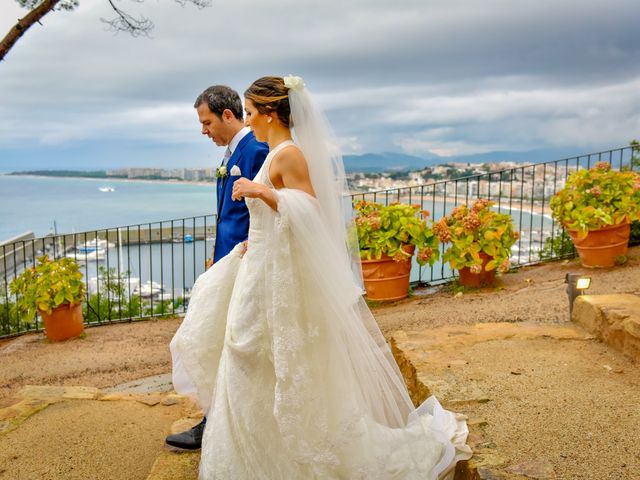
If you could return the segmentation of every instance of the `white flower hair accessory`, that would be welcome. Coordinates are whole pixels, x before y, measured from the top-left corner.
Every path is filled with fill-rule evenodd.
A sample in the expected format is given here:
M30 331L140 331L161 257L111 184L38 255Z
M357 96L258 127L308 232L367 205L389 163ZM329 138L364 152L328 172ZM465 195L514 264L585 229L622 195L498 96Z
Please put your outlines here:
M235 165L231 168L230 172L230 176L241 176L242 174L240 168L236 165Z
M300 76L287 75L289 76L284 77L284 83L287 88L294 90L299 91L303 90L305 86L304 81Z

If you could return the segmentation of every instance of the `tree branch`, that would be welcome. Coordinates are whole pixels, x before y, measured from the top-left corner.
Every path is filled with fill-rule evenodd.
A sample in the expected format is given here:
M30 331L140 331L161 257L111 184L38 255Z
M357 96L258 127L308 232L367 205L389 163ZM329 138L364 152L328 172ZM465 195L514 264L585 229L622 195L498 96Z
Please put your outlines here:
M126 12L116 7L112 0L108 0L108 2L117 15L114 19L106 20L108 19L101 18L102 22L108 25L110 30L117 32L124 31L135 37L142 35L147 36L154 27L153 21L143 16L135 18ZM133 0L136 1L142 2L139 0Z
M29 12L26 16L21 19L12 27L4 38L0 42L0 62L4 59L6 55L14 45L20 38L34 23L39 22L41 18L54 9L61 0L45 0Z
M34 23L39 22L47 14L54 9L61 10L73 10L79 5L79 0L15 0L23 7L31 9L28 14L17 22L0 42L0 63L15 44ZM149 18L142 16L136 18L116 6L112 0L106 0L117 15L112 19L101 19L113 32L124 31L135 37L148 34L154 28L154 24ZM183 6L189 3L199 8L204 8L210 6L212 0L176 0L176 2ZM141 3L145 0L131 0L137 3Z

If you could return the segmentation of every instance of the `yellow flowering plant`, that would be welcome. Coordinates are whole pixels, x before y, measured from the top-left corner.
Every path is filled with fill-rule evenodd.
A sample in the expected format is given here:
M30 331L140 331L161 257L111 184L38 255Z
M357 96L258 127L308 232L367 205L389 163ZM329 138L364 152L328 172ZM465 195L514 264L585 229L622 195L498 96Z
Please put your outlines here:
M442 217L438 222L434 224L433 230L443 244L449 244L443 255L443 260L448 261L453 269L461 269L468 266L473 273L481 273L483 264L482 253L492 257L485 266L486 272L495 269L504 272L508 271L510 267L510 261L511 247L519 237L518 232L513 229L513 221L510 215L499 213L491 209L495 202L484 199L478 199L470 209L465 203L455 208L450 215Z
M438 239L426 222L430 212L420 209L420 205L412 205L397 203L386 205L362 200L353 203L357 214L355 221L357 229L361 259L380 259L384 253L399 262L409 260L412 254L406 251L406 246L414 245L417 251L416 258L419 265L432 265L439 259Z
M86 287L82 279L82 274L77 263L71 258L61 258L57 260L51 260L45 255L38 258L35 266L26 269L10 283L10 292L18 297L14 308L22 320L27 323L32 323L37 311L43 311L49 314L56 308L67 303L73 305L81 303L86 293Z
M581 169L574 172L569 176L564 187L553 196L550 203L553 215L566 229L578 231L581 237L586 236L589 230L595 230L614 225L640 220L640 174L629 170L623 171L612 170L610 165L606 162L598 162L590 169Z

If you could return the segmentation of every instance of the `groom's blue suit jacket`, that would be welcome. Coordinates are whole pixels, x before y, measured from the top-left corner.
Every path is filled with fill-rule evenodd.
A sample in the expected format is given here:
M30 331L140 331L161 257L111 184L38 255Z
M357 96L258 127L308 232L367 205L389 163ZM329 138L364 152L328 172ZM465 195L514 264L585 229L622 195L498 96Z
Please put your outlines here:
M241 176L251 180L255 177L262 165L268 152L268 145L257 141L253 132L249 132L239 143L227 163L227 176L217 179L217 220L214 253L214 262L218 261L229 253L235 245L246 240L248 236L249 222L249 213L244 200L236 201L231 199L233 183L240 176L231 176L231 170L235 165L241 170Z

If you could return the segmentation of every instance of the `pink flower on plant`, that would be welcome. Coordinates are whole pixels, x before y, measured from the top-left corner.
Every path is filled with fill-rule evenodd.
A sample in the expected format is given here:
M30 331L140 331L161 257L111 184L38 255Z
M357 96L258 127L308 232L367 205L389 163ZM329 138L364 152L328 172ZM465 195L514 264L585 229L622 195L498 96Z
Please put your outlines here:
M454 208L451 213L451 216L457 220L462 220L466 214L467 210L466 205L465 206L464 204Z
M611 169L611 167L609 163L601 161L602 162L598 162L594 165L593 169L604 171L607 171Z
M368 222L372 230L379 230L381 226L381 220L379 216L380 215L371 215L368 220Z
M499 271L503 273L507 272L510 268L510 262L508 258L504 260L499 267Z
M451 237L451 232L449 227L447 224L447 219L448 218L444 217L436 223L433 227L433 231L435 235L439 238L442 243L446 243L450 241Z
M590 193L597 197L601 195L602 193L602 192L601 188L597 185L596 185L589 190Z
M482 271L482 266L478 264L475 264L470 267L470 269L471 273L478 274L480 274Z
M472 213L470 214L464 218L463 222L465 229L473 231L478 229L481 225L481 221L477 213Z
M433 254L433 250L430 246L420 250L417 255L417 259L421 262L425 263L429 261Z
M409 259L409 256L405 254L400 250L392 257L395 262L403 262Z
M472 208L472 211L476 213L484 209L492 203L490 200L484 199L478 199L474 204Z

